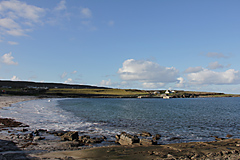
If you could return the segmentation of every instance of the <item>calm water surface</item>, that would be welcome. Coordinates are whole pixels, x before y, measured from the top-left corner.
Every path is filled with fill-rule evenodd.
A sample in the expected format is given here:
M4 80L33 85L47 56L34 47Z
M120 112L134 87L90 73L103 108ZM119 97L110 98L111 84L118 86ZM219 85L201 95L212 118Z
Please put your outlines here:
M57 106L68 112L72 113L76 116L87 122L99 125L100 130L112 131L112 133L126 131L135 134L141 133L143 131L147 131L153 134L160 134L164 137L160 140L164 143L170 143L169 139L173 137L180 137L179 142L200 141L207 141L214 140L213 136L226 137L227 133L233 135L233 138L240 138L240 98L205 98L183 99L171 99L167 100L161 99L94 99L80 98L78 99L68 99L59 101Z

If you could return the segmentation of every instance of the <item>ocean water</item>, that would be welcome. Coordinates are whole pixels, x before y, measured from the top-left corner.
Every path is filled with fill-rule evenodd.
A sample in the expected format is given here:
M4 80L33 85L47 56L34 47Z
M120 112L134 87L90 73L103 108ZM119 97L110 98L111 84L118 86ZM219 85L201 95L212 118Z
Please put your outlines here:
M133 134L138 134L144 131L149 131L152 135L159 134L163 136L158 142L164 144L173 143L203 141L210 141L215 140L213 136L226 137L227 133L233 135L233 138L240 138L240 98L235 98L205 98L183 99L130 99L98 98L54 99L46 99L17 103L0 111L0 116L14 118L19 121L29 125L33 129L64 130L72 130L79 131L80 135L98 136L103 135L110 139L114 140L114 136L124 131ZM170 139L175 138L175 140Z

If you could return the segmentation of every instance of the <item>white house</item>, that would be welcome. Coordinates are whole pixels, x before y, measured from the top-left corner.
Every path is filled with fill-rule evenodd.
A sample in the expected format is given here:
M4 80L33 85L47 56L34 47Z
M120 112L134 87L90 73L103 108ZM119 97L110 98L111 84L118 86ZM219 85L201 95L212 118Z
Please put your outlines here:
M176 91L172 90L167 90L166 89L165 94L174 93Z

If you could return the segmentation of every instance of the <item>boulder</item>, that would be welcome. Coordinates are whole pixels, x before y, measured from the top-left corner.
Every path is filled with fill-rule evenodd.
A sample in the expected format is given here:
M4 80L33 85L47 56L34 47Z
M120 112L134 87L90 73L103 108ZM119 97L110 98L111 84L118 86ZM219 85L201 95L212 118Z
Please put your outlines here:
M102 142L107 138L105 137L104 136L99 138L95 137L94 138L90 138L90 136L85 135L83 136L79 136L79 141L83 143L100 143Z
M153 138L153 140L158 140L162 137L161 136L160 134L156 134Z
M139 138L136 136L125 133L127 132L122 132L124 133L121 133L120 138L118 142L119 143L122 145L132 145L134 143L139 143Z
M143 145L148 146L149 145L153 145L153 140L147 139L143 138L145 139L140 139L140 144Z
M90 138L90 136L86 135L82 135L84 136L79 136L79 141L83 143L85 143L89 142Z
M69 141L78 140L79 136L78 138L78 132L74 131L70 131L61 136L61 140L64 141Z
M233 135L229 134L227 134L226 137L229 138L233 137Z
M144 137L151 137L152 136L151 133L147 132L145 132L145 131L141 133L141 136Z

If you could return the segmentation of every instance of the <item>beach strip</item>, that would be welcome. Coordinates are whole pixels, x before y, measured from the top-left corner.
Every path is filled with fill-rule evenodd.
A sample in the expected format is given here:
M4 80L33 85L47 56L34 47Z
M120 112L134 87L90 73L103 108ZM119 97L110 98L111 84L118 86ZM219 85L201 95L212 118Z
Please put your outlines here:
M4 107L8 107L15 103L26 101L35 100L35 99L39 99L38 97L32 96L0 96L0 109Z

